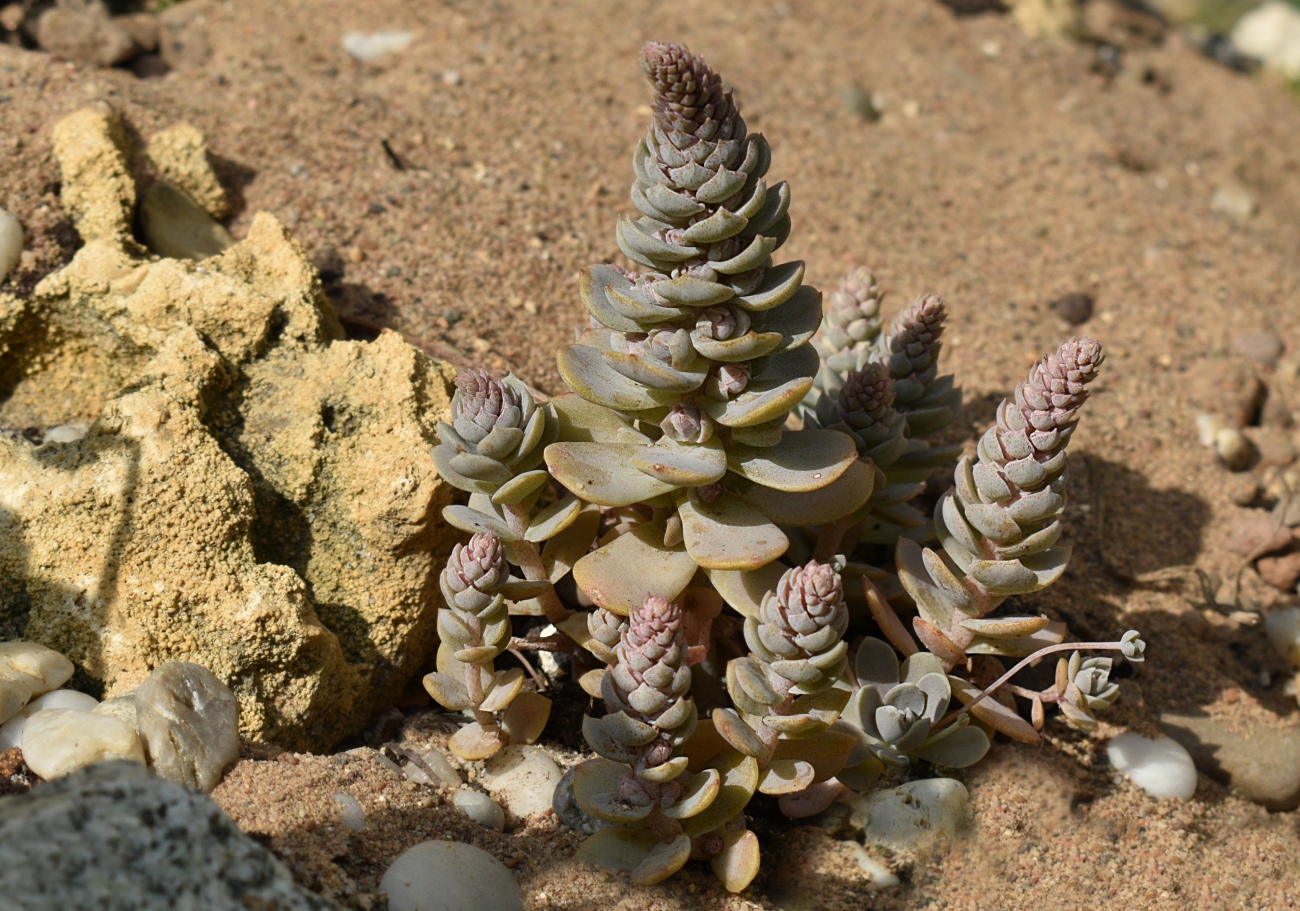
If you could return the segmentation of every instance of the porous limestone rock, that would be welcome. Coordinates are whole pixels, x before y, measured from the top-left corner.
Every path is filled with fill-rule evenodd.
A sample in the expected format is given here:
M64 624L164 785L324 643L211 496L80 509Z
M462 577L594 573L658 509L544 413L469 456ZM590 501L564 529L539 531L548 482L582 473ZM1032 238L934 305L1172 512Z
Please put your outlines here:
M180 124L151 135L147 143L147 154L163 178L173 185L185 191L213 217L218 219L225 218L229 213L228 197L213 171L208 159L206 139L201 131L188 124Z
M449 407L453 369L433 362L391 332L372 342L348 342L302 247L273 216L259 212L242 241L202 263L149 257L130 232L137 198L118 120L103 107L74 113L54 127L54 150L63 174L62 200L85 242L68 266L43 280L30 300L0 295L0 429L89 424L83 439L36 448L15 434L0 435L0 624L64 653L111 696L141 684L152 668L174 659L200 663L230 685L239 700L242 735L298 749L323 749L358 731L373 711L393 702L412 675L430 665L435 637L437 574L456 534L437 520L452 491L437 477L428 449Z
M116 762L97 765L0 802L0 896L5 907L36 911L64 911L93 908L103 911L331 911L337 906L295 884L289 871L270 851L242 832L210 799L158 778L136 764Z
M136 728L145 746L150 767L163 778L208 793L219 783L223 772L239 758L239 703L230 689L209 670L192 662L176 661L163 664L137 689L135 700Z

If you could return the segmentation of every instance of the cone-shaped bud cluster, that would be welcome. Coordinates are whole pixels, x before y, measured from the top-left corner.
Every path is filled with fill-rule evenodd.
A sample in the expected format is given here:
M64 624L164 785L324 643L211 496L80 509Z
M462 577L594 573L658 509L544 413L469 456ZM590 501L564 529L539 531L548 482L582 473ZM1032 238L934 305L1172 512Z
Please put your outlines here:
M482 370L467 370L458 375L451 410L452 422L438 422L440 444L432 449L435 464L444 480L465 491L492 494L519 474L537 467L541 460L549 429L555 429L546 409L538 406L527 387L512 375L498 381Z
M813 693L829 687L843 673L848 646L841 640L849 621L840 574L833 565L814 562L793 568L783 574L775 591L764 595L758 618L748 618L745 629L746 641L754 655L776 674L804 693Z
M865 267L857 267L845 275L838 290L829 296L822 325L813 342L822 358L826 369L842 376L862 366L866 363L882 327L880 309L883 296L872 271Z
M626 712L629 716L655 724L667 712L673 711L689 689L691 674L685 663L686 644L681 607L674 602L651 595L640 609L633 610L625 631L616 649L617 662L608 675L602 694L610 710Z
M501 590L509 580L509 570L503 543L494 534L483 532L474 535L468 543L455 545L440 578L440 585L447 607L438 613L438 628L443 644L454 652L458 660L470 663L483 663L492 659L508 646L511 630L507 604Z
M859 685L843 716L862 736L860 747L848 761L851 768L867 760L869 752L888 765L903 766L920 759L955 768L967 767L982 758L989 748L989 740L981 729L966 727L965 721L938 730L934 729L947 710L951 699L951 687L941 661L929 652L918 652L900 665L894 649L882 640L868 637L859 647L855 660L855 674Z
M940 376L938 370L940 343L947 312L944 303L936 294L923 296L898 316L888 333L879 339L873 357L885 363L893 380L896 397L895 407L907 417L909 434L914 437L928 436L950 423L960 408L960 391L954 388L952 376Z
M837 396L826 395L818 399L816 410L818 424L848 433L854 440L860 454L871 459L876 466L883 469L892 464L907 448L906 424L902 415L893 407L895 398L894 384L886 367L882 363L869 362L849 373Z
M1030 623L982 623L978 621L1009 596L1040 590L1053 582L1065 569L1070 550L1056 544L1061 532L1060 517L1064 507L1066 446L1088 389L1103 359L1100 345L1092 339L1070 340L1032 369L1026 381L1017 386L1013 400L1004 400L998 408L996 424L981 437L976 459L962 458L955 471L954 487L941 498L935 510L936 531L950 563L910 542L900 541L897 559L901 580L918 605L921 620L917 630L927 647L955 658L974 643L984 651L1002 654L1027 654L1054 640L1044 639Z
M643 455L627 457L636 440L623 428L608 442L593 431L593 441L552 446L546 460L556 478L573 489L596 468L605 481L598 489L582 483L583 494L603 506L624 505L636 492L660 494L719 482L728 470L741 472L725 455L734 444L769 448L781 442L780 426L811 386L820 361L810 343L821 318L820 293L803 285L803 263L774 264L772 256L790 232L789 193L786 184L767 185L770 150L762 136L750 134L720 76L683 47L655 41L644 48L642 62L654 92L652 124L635 154L632 200L642 217L621 219L616 234L621 251L636 264L636 273L609 265L587 268L581 279L582 298L595 324L558 355L559 372L580 397L665 434L646 434ZM830 483L838 474L828 463L809 466L809 474ZM766 480L759 472L745 486Z

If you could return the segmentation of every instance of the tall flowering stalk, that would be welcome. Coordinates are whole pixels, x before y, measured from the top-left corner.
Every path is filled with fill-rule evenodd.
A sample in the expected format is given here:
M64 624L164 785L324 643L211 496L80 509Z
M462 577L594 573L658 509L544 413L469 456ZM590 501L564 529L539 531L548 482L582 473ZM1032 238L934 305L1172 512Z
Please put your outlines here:
M1088 397L1087 385L1095 379L1103 359L1100 343L1087 338L1067 341L1031 369L1028 377L998 406L996 423L981 438L975 458L963 457L955 470L955 484L935 506L934 520L942 553L901 538L897 550L898 576L920 611L913 628L924 645L951 667L963 661L966 655L985 653L1020 656L1062 639L1064 629L1042 617L987 618L1009 595L1035 592L1054 582L1066 570L1070 549L1057 544L1065 502L1066 446L1075 428L1078 412Z

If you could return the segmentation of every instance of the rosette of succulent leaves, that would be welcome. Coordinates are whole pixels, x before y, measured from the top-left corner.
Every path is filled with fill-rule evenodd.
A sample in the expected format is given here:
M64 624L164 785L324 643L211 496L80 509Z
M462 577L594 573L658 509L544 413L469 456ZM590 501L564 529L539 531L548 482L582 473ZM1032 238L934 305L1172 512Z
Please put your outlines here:
M1132 630L1117 642L1064 643L1064 628L1046 617L993 617L1007 596L1035 593L1060 577L1070 553L1059 541L1066 479L1065 448L1102 358L1097 342L1070 340L1036 366L1003 404L972 458L933 440L960 408L960 393L937 366L946 307L935 295L924 295L883 330L878 283L865 269L849 273L823 320L820 294L803 283L804 264L773 259L791 230L789 187L768 181L769 145L746 128L732 95L703 60L674 44L650 43L641 58L654 93L650 129L634 154L633 202L641 214L619 221L616 239L632 268L598 264L583 271L580 285L591 324L557 358L571 391L539 405L523 382L463 374L433 457L444 478L469 493L468 504L446 507L446 520L475 536L443 573L438 669L425 684L442 705L474 716L452 741L458 754L474 759L537 736L550 705L514 671L496 671L491 662L512 645L567 645L582 687L606 707L584 721L584 735L599 756L574 770L577 806L603 826L584 843L580 856L649 884L671 875L690 859L708 860L729 890L745 889L759 869L759 847L744 814L755 793L774 795L788 816L812 815L850 788L866 789L919 762L957 769L980 760L995 733L1037 741L1049 703L1085 731L1118 694L1108 658L1068 657L1050 687L1037 693L1010 684L1015 672L1045 654L1065 650L1118 650L1138 662L1145 646ZM561 631L544 641L512 639L511 614L544 617ZM931 508L921 509L927 477L956 462L955 484ZM566 608L554 586L569 576L579 603ZM1024 657L1005 674L997 656ZM1021 717L1015 699L1028 700L1030 720Z

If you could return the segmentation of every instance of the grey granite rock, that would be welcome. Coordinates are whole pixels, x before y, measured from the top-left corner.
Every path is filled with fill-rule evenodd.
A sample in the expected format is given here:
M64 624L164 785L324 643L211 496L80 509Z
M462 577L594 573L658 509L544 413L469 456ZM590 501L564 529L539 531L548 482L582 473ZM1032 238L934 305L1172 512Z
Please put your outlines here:
M136 724L147 751L151 768L164 778L209 793L219 782L224 771L238 759L240 745L239 730L239 703L233 692L209 670L193 662L170 662L159 666L139 688L135 696Z
M115 762L97 764L18 796L0 799L0 894L3 906L24 911L64 911L93 908L100 911L335 911L336 906L296 885L285 867L268 850L242 833L210 799L154 776L137 764Z

